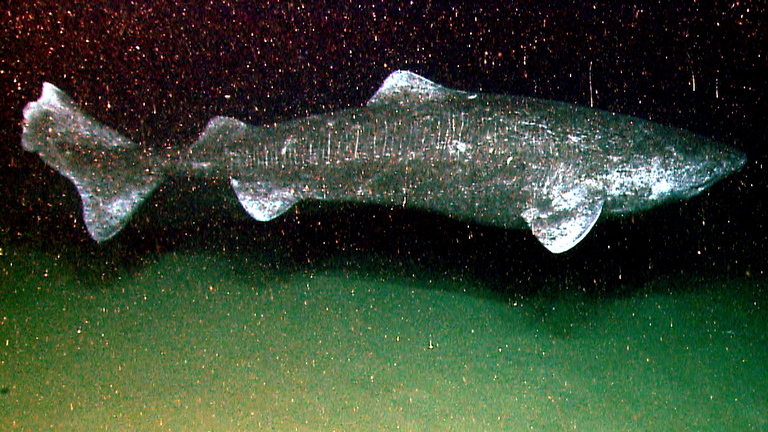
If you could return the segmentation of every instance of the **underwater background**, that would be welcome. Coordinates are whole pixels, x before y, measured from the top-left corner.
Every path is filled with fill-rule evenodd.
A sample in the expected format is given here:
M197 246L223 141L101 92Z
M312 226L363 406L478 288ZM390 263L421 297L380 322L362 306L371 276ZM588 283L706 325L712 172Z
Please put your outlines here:
M766 5L756 2L685 2L642 6L613 2L509 2L465 3L157 1L26 1L4 7L0 39L0 293L0 430L233 430L443 430L768 431L768 302L765 162L768 133L768 51ZM506 230L454 220L427 212L340 203L304 202L277 220L261 224L245 214L226 181L176 178L162 184L116 238L99 245L87 236L75 187L19 145L23 105L38 98L43 81L52 82L74 97L86 112L150 149L182 149L194 140L211 117L225 114L257 125L362 105L391 71L408 69L451 88L555 99L646 118L712 137L748 153L748 166L696 197L629 216L599 222L581 244L563 255L550 255L527 230Z

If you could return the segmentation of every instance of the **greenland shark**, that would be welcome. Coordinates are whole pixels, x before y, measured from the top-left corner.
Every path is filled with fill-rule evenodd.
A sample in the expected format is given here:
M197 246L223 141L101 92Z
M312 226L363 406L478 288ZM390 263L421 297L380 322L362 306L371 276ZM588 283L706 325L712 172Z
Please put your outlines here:
M426 209L464 220L511 228L529 228L542 245L555 254L574 248L590 231L601 216L644 210L668 200L692 197L723 177L740 169L746 162L745 154L705 137L637 118L555 101L507 95L469 92L447 88L408 71L392 72L364 106L257 127L229 117L214 117L192 145L174 154L150 151L82 112L69 96L50 83L44 83L41 97L24 108L22 146L72 182L81 196L85 225L91 237L101 243L118 233L149 194L169 176L196 176L228 179L245 211L257 221L269 221L282 215L298 202L306 199L348 201Z

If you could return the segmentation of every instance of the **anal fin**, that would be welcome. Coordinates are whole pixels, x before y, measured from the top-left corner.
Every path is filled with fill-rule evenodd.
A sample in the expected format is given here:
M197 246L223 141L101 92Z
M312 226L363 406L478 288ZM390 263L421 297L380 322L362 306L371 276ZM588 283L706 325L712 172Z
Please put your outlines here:
M245 181L232 178L231 183L239 201L251 217L259 221L265 222L277 218L288 210L303 197L291 186L276 186L270 182L264 181Z

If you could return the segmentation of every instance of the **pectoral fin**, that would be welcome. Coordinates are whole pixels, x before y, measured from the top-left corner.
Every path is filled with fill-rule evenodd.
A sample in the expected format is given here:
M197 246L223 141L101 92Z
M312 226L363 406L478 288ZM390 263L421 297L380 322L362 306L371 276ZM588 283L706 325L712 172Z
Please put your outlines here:
M582 240L591 230L599 218L604 204L604 198L585 194L574 193L567 199L559 198L556 202L548 201L545 206L540 200L539 205L533 205L523 212L523 217L540 243L553 253L562 253L572 248Z

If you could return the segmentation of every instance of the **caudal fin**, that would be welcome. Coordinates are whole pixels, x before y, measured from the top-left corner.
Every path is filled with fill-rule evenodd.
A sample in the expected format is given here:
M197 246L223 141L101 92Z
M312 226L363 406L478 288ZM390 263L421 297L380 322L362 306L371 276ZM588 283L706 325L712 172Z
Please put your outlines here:
M41 97L36 101L28 103L24 109L24 122L22 138L22 145L25 150L37 153L45 163L69 179L76 186L82 201L84 218L87 229L93 239L100 242L111 238L125 226L133 213L143 201L164 179L163 173L153 171L152 158L145 156L137 144L122 136L112 129L101 124L80 110L68 95L50 83L44 83Z

